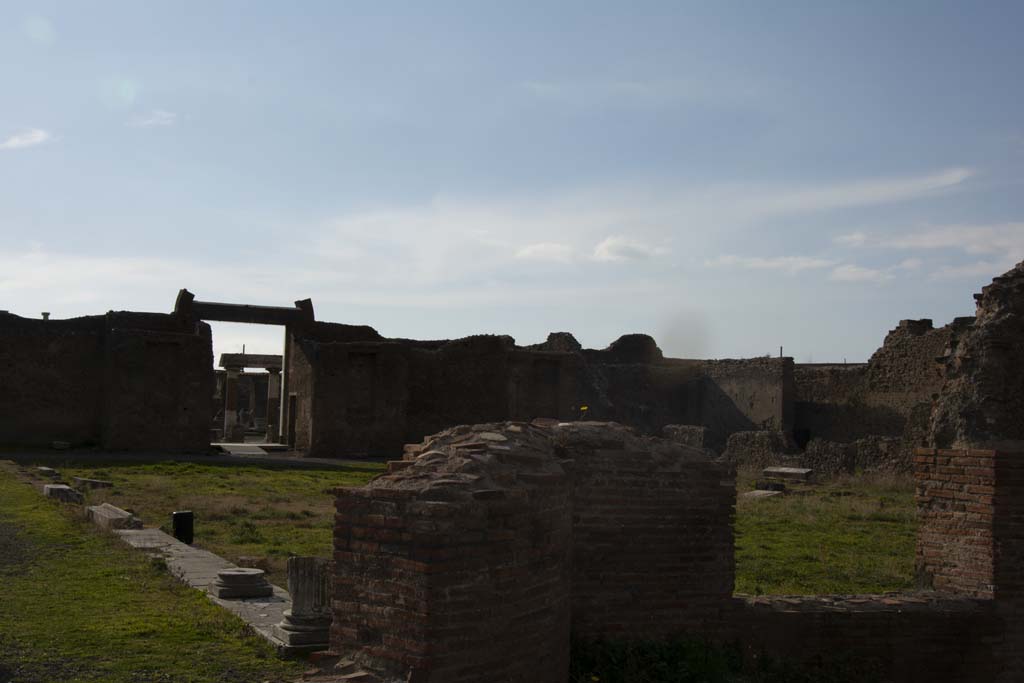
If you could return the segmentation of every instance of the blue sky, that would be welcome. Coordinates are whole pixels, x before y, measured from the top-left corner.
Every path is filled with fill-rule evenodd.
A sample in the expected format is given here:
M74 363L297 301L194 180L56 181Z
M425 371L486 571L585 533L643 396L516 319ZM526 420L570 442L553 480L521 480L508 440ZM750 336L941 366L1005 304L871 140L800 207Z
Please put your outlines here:
M900 318L932 317L938 325L974 311L971 293L1024 257L1024 58L1018 42L1024 7L1020 2L464 3L0 2L0 308L31 317L46 309L59 318L122 309L168 311L181 286L203 299L280 305L311 296L319 319L372 325L387 336L430 338L506 332L523 344L541 341L549 331L571 330L586 346L603 347L624 332L649 332L671 356L738 357L785 351L800 361L865 360ZM216 351L278 351L282 334L275 327L215 325Z

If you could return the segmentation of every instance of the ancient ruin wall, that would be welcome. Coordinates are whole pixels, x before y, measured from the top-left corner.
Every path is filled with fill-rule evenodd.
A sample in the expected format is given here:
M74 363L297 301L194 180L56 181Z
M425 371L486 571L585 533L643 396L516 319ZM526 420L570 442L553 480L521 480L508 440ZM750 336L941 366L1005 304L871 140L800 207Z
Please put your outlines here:
M842 673L842 680L935 683L997 680L1007 665L993 656L993 645L1003 637L1003 626L991 603L964 598L920 594L901 596L770 596L736 599L736 608L725 624L724 639L740 644L749 662L766 656L795 668L805 675L797 680L834 681L837 671Z
M185 325L173 315L113 312L104 315L65 320L29 320L11 315L0 315L0 366L6 367L11 389L0 398L0 443L23 445L48 445L54 441L65 441L75 445L100 445L112 449L135 449L178 450L203 449L209 445L209 417L213 392L212 355L209 327L203 323Z
M120 313L109 316L105 358L105 403L102 438L105 448L130 450L149 449L161 450L204 449L209 445L209 420L213 391L211 330L206 323L198 323L189 330L183 330L174 317L149 314Z
M962 321L934 330L930 320L904 320L888 333L882 345L865 364L841 365L796 365L795 370L795 430L806 432L807 437L846 442L870 436L906 437L910 448L918 445L926 424L927 406L942 386L943 378L937 360L945 353L954 330Z
M996 491L995 451L987 450L952 450L918 449L915 459L919 529L916 556L917 577L922 586L943 592L992 598L995 590L995 565L993 527L994 498Z
M450 341L383 340L369 328L318 323L309 330L297 331L289 364L289 391L311 404L297 407L298 446L320 456L380 456L399 452L400 445L457 424L543 417L570 420L585 414L593 419L624 422L646 433L658 433L667 423L708 426L708 444L721 449L728 435L739 430L767 427L782 429L791 423L792 363L788 358L717 361L685 361L663 358L650 336L629 334L602 351L579 350L563 333L536 347L517 347L508 336L483 335Z
M568 676L571 506L567 477L545 437L526 425L491 432L489 426L459 429L424 444L423 452L361 489L338 489L335 535L335 596L331 643L334 650L353 655L364 667L398 680L446 683L493 681L563 683Z
M930 420L933 446L941 447L989 448L1013 452L1024 452L1024 374L1019 369L1024 366L1024 262L976 293L977 308L975 324L960 328L952 339L943 367L946 382L938 398Z
M769 430L790 431L793 425L794 366L791 358L757 358L755 359L703 361L701 365L706 378L701 403L702 414L700 423L723 440L733 433L750 430Z
M640 437L622 426L574 422L551 430L558 455L571 459L573 524L572 548L572 621L574 634L581 638L652 639L684 633L704 633L718 623L734 587L734 574L732 525L735 499L735 483L729 468L711 462L707 452L663 440Z
M74 444L99 444L103 394L103 316L64 320L34 320L0 314L0 369L3 373L5 390L0 393L0 443L11 445L48 446L53 441L65 441Z

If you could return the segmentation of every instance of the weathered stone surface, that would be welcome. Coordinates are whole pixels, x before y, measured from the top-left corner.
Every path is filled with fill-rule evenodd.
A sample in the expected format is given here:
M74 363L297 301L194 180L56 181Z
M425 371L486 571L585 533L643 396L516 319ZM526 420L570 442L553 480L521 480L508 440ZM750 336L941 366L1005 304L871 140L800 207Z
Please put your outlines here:
M695 425L666 425L662 430L662 436L667 439L685 445L700 448L704 448L708 430L706 427Z
M976 316L974 324L964 328L951 339L943 359L945 382L935 402L930 419L931 445L942 448L985 448L1016 452L1024 452L1024 261L976 293Z
M215 581L211 584L209 589L211 594L222 599L237 599L267 597L273 595L273 586L267 581L263 569L232 567L219 570Z
M764 468L763 473L766 477L781 479L787 479L801 481L809 481L814 471L808 468L786 467L773 466Z
M741 497L747 499L762 499L782 495L784 492L777 490L762 490L757 490L749 491L739 495Z
M329 648L329 632L331 623L329 581L329 563L325 558L309 557L290 557L287 561L288 589L291 599L291 609L284 612L283 620L274 627L274 634L292 650L313 651Z
M736 432L730 436L721 457L722 461L737 467L746 467L761 468L779 463L796 451L785 432L770 430Z
M85 501L82 493L64 484L48 484L43 487L44 496L56 499L66 503L81 504Z
M59 471L55 469L50 467L41 466L36 468L36 471L39 475L54 479L59 479L60 475Z
M86 507L86 515L88 519L98 526L105 529L142 529L142 523L132 514L108 503Z

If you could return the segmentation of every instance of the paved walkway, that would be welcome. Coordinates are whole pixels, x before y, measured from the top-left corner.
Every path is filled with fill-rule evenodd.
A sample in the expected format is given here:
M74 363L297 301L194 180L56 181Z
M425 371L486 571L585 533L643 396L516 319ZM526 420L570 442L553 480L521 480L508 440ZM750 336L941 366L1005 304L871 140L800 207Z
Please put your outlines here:
M109 463L152 463L169 461L221 465L250 465L299 469L341 469L358 468L384 462L380 460L352 460L300 457L284 455L256 454L219 455L133 452L110 452L99 450L66 450L60 451L39 449L35 450L0 451L0 459L10 460L22 465L43 465L55 463L59 465Z
M216 580L218 571L237 566L214 554L185 544L158 529L126 530L113 531L125 542L151 556L163 559L172 575L192 587L206 592L210 584ZM284 611L290 609L291 601L288 592L277 586L273 586L273 595L269 597L225 600L206 593L210 600L237 615L249 624L254 630L282 652L286 651L287 645L273 635L273 626L282 620Z

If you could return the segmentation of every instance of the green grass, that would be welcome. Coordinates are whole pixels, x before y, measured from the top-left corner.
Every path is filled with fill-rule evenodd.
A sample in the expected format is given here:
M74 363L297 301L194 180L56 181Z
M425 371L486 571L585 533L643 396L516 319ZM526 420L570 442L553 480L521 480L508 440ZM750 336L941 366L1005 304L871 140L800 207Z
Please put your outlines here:
M847 477L815 486L797 486L791 494L758 500L738 498L736 520L736 591L749 594L826 594L879 593L911 589L914 582L914 553L917 528L913 480L910 476L865 475L856 478ZM739 492L753 487L752 476L740 476Z
M106 502L135 512L146 526L159 527L170 533L172 511L191 510L195 513L195 544L234 562L241 557L259 558L271 581L285 586L285 562L290 555L330 556L332 550L333 498L327 491L336 487L361 485L384 469L377 463L355 464L343 469L303 470L240 465L225 466L183 462L165 462L154 464L111 463L106 465L57 467L65 478L80 476L113 481L113 489L96 489L88 493L88 504Z
M14 478L13 468L0 466L0 679L22 683L79 682L128 683L241 683L295 680L303 668L298 663L278 661L269 645L247 632L243 621L210 603L201 593L177 582L151 560L106 534L96 532L84 521Z
M815 486L795 487L786 495L760 500L738 499L736 523L736 591L755 594L878 593L912 588L916 521L912 479L908 477L867 475L842 478ZM230 466L167 462L155 464L115 463L58 467L66 477L81 476L112 480L116 487L90 492L91 503L106 501L139 514L147 526L159 526L170 532L170 515L173 510L190 509L196 513L196 544L235 562L241 557L259 557L273 582L284 585L284 563L290 554L328 556L332 544L333 497L324 491L335 487L361 485L382 471L381 464L355 464L345 469L301 470L236 465ZM753 487L753 472L739 476L739 492Z

